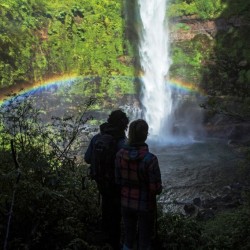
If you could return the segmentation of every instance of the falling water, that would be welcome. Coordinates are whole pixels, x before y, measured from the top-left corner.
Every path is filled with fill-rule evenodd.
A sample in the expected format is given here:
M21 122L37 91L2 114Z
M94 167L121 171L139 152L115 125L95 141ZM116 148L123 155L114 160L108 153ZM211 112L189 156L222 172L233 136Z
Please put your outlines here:
M170 119L173 106L170 88L165 81L170 65L169 49L168 40L169 42L167 28L165 20L166 6L166 0L138 0L139 12L141 20L141 24L139 34L140 41L139 46L139 52L141 65L143 72L142 78L143 88L141 100L144 108L144 114L145 118L149 124L150 130L150 139L158 141L164 141L171 133Z

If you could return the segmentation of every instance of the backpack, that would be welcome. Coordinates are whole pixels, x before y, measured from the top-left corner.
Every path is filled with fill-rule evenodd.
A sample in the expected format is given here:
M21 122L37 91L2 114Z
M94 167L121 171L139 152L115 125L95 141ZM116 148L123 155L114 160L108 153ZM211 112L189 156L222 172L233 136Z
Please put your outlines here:
M117 151L117 141L112 135L108 134L100 134L96 139L93 146L93 153L92 157L94 162L92 172L93 178L96 182L99 190L101 194L107 195L111 194L114 189L115 185L115 158Z

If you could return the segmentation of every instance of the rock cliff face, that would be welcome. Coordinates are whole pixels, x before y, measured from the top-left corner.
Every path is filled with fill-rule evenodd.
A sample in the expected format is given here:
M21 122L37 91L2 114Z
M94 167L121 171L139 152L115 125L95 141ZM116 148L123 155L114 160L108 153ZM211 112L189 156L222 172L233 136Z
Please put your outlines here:
M171 20L170 25L169 24L171 42L182 48L182 43L184 47L183 52L187 50L185 46L190 43L188 50L192 50L192 45L199 40L202 44L202 40L205 36L213 43L208 43L207 48L206 46L202 47L211 51L216 50L215 54L210 57L203 62L209 70L213 70L214 68L210 66L219 62L224 64L218 64L219 70L214 71L217 77L224 74L226 78L213 78L213 81L217 82L221 89L228 87L230 82L230 85L239 90L245 86L240 85L240 74L244 75L248 68L247 56L243 55L244 60L241 62L241 55L239 52L242 45L238 45L238 41L242 40L245 45L248 40L246 35L249 28L250 22L242 17L221 18L214 20L204 20L200 19L196 16L184 16ZM250 145L250 123L249 119L245 119L245 121L237 120L237 117L227 116L223 114L218 114L204 119L204 126L209 137L215 137L227 139L229 144L236 144L248 146ZM236 102L233 106L226 102L227 109L232 111L235 110L235 105L244 105ZM229 51L234 51L234 54L232 53L230 58L222 56ZM211 84L212 88L216 85L207 82L207 78L202 79L208 87ZM216 61L216 55L221 52L219 60ZM234 89L232 89L230 95L234 94ZM240 113L237 108L235 113ZM247 46L244 45L245 50L247 51ZM210 73L209 78L214 77ZM227 83L223 85L219 85L223 82ZM243 81L247 81L246 76ZM243 33L245 36L240 37ZM186 65L180 65L184 67ZM232 61L227 61L229 59Z
M194 38L197 34L204 34L211 38L212 40L218 31L226 31L233 27L245 26L249 26L250 24L248 23L244 20L238 17L233 17L226 19L206 20L202 20L198 18L195 16L184 16L182 17L173 19L170 23L170 38L171 40L176 42L177 41L190 40ZM183 28L176 29L176 24L183 24Z
M225 139L228 141L228 144L233 145L250 146L250 123L249 121L243 122L236 122L229 119L226 119L229 121L226 123L222 121L223 117L218 117L217 115L218 123L214 123L210 122L206 124L204 124L204 127L206 131L208 137L211 137Z

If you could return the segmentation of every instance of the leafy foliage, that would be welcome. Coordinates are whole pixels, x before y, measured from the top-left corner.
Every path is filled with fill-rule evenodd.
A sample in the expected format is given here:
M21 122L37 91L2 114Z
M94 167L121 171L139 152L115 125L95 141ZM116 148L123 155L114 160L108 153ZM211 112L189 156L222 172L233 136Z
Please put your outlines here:
M170 5L169 6L169 10L167 12L168 16L171 17L172 17L196 14L197 12L197 10L195 2L193 1L185 2L187 1L171 1Z
M159 230L158 234L159 240L162 245L162 249L197 249L201 244L202 235L201 232L201 228L195 220L185 218L184 216L176 214L177 215L170 214L166 214L159 218Z
M193 218L188 218L182 215L174 214L165 214L160 217L158 221L158 249L224 249L232 250L235 249L248 249L250 244L249 231L250 226L249 213L250 211L248 206L246 206L237 210L227 211L216 215L214 219L203 221L198 221Z
M12 0L8 0L0 4L0 28L1 32L0 39L0 85L1 87L15 84L19 82L34 82L42 80L49 76L71 73L75 73L79 75L103 76L128 75L132 76L133 72L131 66L120 62L117 57L124 55L123 46L124 42L123 31L124 24L120 15L121 5L118 1L101 1L96 0L88 1L78 1L74 0L68 1L34 1L24 0L20 1Z
M79 151L82 147L82 139L80 133L82 126L89 118L85 116L85 112L79 117L54 118L53 123L45 123L40 120L42 114L35 108L32 97L26 96L25 98L15 97L10 101L8 106L2 106L0 114L1 122L0 177L1 181L0 188L0 214L2 223L0 229L1 246L6 245L10 249L95 249L88 244L94 236L88 230L97 226L99 218L98 197L95 186L92 182L86 187L82 185L82 179L86 174L86 167L79 159ZM86 109L92 104L91 100L85 105Z
M185 41L173 44L171 51L171 55L173 62L170 69L170 76L175 77L182 79L185 79L185 81L197 83L199 82L203 73L204 68L204 62L208 59L210 54L211 42L207 36L203 35L198 35L190 41Z
M249 209L242 209L235 211L225 212L217 216L215 220L208 221L204 228L204 237L208 238L206 249L248 249L250 246L250 224Z
M33 45L38 43L38 38L31 33L40 28L44 24L45 20L41 16L35 17L36 14L39 15L40 11L43 11L43 4L32 0L30 4L25 0L21 1L7 1L3 4L0 4L0 11L1 15L0 20L0 28L1 32L0 39L0 70L1 74L0 81L1 86L11 85L15 82L22 81L26 81L32 77L32 72L30 72L32 67L32 58L34 55Z
M214 18L218 18L227 6L222 4L222 0L212 0L208 1L202 0L195 0L195 4L197 9L197 12L200 17L204 19Z
M184 16L191 15L195 15L200 18L205 19L216 18L220 16L227 6L225 3L224 5L222 0L208 0L210 1L204 0L185 0L181 1L177 0L172 0L170 4L168 13L169 17Z

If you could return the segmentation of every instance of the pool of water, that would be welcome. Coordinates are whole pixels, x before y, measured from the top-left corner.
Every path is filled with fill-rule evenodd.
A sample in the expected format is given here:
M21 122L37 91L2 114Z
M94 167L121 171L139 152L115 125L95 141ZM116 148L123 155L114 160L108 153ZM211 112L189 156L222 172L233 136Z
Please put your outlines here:
M239 174L239 163L242 159L238 153L223 140L213 139L209 139L202 141L197 141L192 143L175 145L174 144L160 147L150 147L150 150L157 155L161 171L164 189L163 194L159 197L159 202L163 204L167 210L176 210L176 204L185 204L191 202L195 198L200 198L201 200L215 198L219 196L227 186L238 182Z

